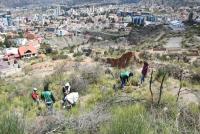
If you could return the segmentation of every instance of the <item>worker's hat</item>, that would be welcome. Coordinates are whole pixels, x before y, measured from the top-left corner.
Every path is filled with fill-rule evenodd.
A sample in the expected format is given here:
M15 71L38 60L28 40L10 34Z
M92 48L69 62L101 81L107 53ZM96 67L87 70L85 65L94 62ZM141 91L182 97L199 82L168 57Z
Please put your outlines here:
M65 87L69 86L68 87L71 85L68 83L67 84L66 82Z
M33 91L37 91L37 88L33 88Z

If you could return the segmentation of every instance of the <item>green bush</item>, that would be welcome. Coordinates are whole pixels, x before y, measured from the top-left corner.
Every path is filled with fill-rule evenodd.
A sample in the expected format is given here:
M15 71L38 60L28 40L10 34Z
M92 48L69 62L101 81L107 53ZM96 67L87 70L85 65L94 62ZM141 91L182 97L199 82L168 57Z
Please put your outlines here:
M73 54L73 57L79 57L83 55L83 53L79 51L78 52Z
M25 126L23 122L18 116L14 114L9 113L6 115L2 115L0 119L0 134L25 134Z

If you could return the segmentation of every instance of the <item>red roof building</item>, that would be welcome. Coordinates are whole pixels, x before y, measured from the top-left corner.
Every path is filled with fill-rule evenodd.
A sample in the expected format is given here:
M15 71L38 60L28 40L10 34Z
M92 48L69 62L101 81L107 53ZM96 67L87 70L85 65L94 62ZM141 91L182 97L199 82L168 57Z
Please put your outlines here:
M28 58L35 57L37 54L37 50L33 45L29 45L27 46L23 46L19 47L19 51L18 49L20 57L23 58Z

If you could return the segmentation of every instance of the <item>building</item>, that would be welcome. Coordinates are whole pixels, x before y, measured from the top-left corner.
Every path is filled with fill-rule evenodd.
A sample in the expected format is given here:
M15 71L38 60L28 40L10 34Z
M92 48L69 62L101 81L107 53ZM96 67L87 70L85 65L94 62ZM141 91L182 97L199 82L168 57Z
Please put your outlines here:
M145 18L142 16L134 16L132 19L133 24L136 25L144 25L145 21Z
M1 22L3 23L3 26L12 26L13 25L13 21L10 15L6 15L1 18Z
M146 17L146 21L155 22L157 21L157 17L152 15L147 15Z
M170 21L169 26L172 30L177 31L181 31L185 30L185 26L184 25L181 21L175 20L174 21Z
M18 52L18 48L7 48L3 50L4 55L3 60L6 61L17 59L21 58L20 57Z
M66 32L68 31L60 29L56 31L56 35L59 36L64 36L68 33Z
M37 50L34 46L33 48L33 45L29 45L27 46L23 46L19 47L19 52L20 58L29 58L37 56Z
M25 38L19 38L15 39L15 42L16 46L23 46L24 45L29 41Z
M62 7L58 6L54 9L54 16L57 17L61 15L62 15L61 8Z

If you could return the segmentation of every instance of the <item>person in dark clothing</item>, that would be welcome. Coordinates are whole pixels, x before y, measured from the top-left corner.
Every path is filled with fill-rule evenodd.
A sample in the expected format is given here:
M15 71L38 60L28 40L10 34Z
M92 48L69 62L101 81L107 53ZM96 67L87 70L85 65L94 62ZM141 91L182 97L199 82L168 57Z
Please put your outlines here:
M63 86L62 90L63 94L63 97L62 102L63 108L67 100L65 99L68 94L70 93L71 89L71 87L69 83L67 83Z
M127 81L128 83L129 78L134 75L132 74L134 73L128 71L122 72L120 74L121 86L122 90L126 84Z
M65 96L70 93L71 87L69 83L66 83L63 87L62 89L63 93L64 97Z
M145 60L142 70L141 74L142 72L141 81L141 85L145 80L145 78L147 74L149 65Z
M55 99L52 92L49 90L49 84L47 84L44 86L44 90L41 95L41 98L45 103L48 108L48 109L52 110L53 106L53 103L55 103Z

